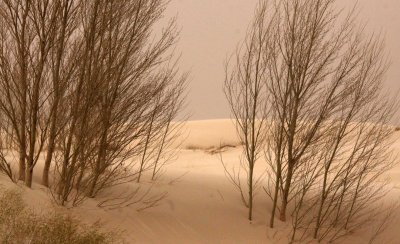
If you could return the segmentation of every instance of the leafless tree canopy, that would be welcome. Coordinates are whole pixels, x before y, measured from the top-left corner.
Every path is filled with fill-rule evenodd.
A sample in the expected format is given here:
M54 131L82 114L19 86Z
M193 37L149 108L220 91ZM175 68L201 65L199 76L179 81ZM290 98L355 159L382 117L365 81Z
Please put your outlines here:
M302 240L309 231L314 238L334 240L351 231L372 218L372 203L386 193L379 183L384 173L393 166L394 162L390 149L392 128L389 124L394 112L394 103L389 96L384 96L382 88L383 80L388 64L384 51L384 40L378 35L366 35L363 28L357 28L355 21L355 8L346 15L342 11L338 10L334 0L282 0L270 2L261 1L256 10L254 20L245 42L245 55L237 55L233 78L227 79L228 100L239 126L238 134L240 138L246 138L246 128L243 124L252 113L249 107L265 109L259 115L266 116L258 121L268 121L267 125L259 133L265 135L265 159L269 165L268 176L268 184L265 188L273 203L270 227L274 226L275 213L278 208L280 221L287 221L287 211L291 211L293 227L291 241ZM245 143L245 150L251 148ZM258 87L253 85L260 83Z
M49 0L29 1L2 1L0 8L0 86L1 97L0 102L2 135L11 142L7 149L19 151L19 179L24 180L27 186L31 187L33 170L43 152L45 159L42 183L50 188L61 204L71 201L76 205L86 196L93 197L101 190L114 185L140 178L148 170L154 179L168 158L165 152L176 137L178 123L172 123L183 104L183 95L186 75L181 75L176 65L173 50L178 34L174 18L158 33L153 33L153 27L162 16L168 2L162 0L116 1ZM8 172L8 163L1 162L2 171Z

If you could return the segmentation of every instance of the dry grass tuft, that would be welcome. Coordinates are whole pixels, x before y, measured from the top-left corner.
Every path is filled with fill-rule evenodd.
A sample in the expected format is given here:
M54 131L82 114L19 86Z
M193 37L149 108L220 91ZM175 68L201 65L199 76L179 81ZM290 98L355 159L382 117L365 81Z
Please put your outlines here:
M195 145L189 145L185 147L186 150L199 151L203 151L212 155L215 154L219 153L224 152L230 148L235 148L239 146L241 146L241 144L236 145L230 144L222 144L218 146L201 147L203 146Z
M238 147L235 145L227 144L223 144L215 148L213 148L207 151L208 153L212 155L214 154L221 153L226 151L230 148L234 148Z
M70 217L61 215L56 213L44 215L39 215L25 205L19 192L7 190L1 191L0 200L0 243L8 243L13 244L21 243L44 244L51 244L55 243L64 244L95 244L118 243L113 234L99 231L99 226L87 226L82 224L77 220Z
M187 150L191 150L193 151L200 150L204 150L206 149L200 146L194 145L188 145L184 148Z

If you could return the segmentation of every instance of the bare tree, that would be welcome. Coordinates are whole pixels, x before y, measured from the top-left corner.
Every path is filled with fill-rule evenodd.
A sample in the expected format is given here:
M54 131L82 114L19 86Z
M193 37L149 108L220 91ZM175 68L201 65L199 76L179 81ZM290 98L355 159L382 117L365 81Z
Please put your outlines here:
M33 1L3 1L0 6L1 18L1 86L2 97L1 102L1 108L12 126L9 132L16 142L20 156L20 168L19 179L25 180L25 184L31 188L33 171L46 138L48 129L48 124L44 116L48 94L48 78L49 71L47 66L50 50L54 44L56 34L56 19L60 11L59 2L47 0Z
M52 191L62 205L69 200L70 193L74 192L73 203L78 203L86 196L94 197L98 192L107 187L140 178L144 171L153 170L153 179L160 170L166 145L170 142L175 126L170 125L182 106L184 85L187 75L181 76L173 59L173 46L178 35L174 18L160 33L152 34L152 27L161 17L167 2L162 0L148 0L117 2L66 0L41 0L36 2L28 1L2 1L0 8L1 25L0 88L1 96L0 103L2 118L1 129L7 139L11 139L10 151L16 147L19 153L20 179L24 179L27 186L31 187L33 170L46 143L47 147L42 183L49 187L49 173L52 168ZM2 162L5 172L9 173L9 164ZM139 156L143 157L141 163L137 164Z
M233 64L228 63L225 68L226 76L225 80L224 91L230 106L235 122L237 133L244 148L244 169L247 174L247 183L248 191L247 200L244 200L243 191L240 181L240 175L234 176L236 173L229 173L224 165L225 170L231 180L241 191L242 197L249 209L248 215L248 219L252 220L253 201L255 180L254 177L254 169L256 162L259 158L262 151L265 136L266 116L267 111L265 85L265 77L267 74L266 63L269 57L264 55L269 33L268 26L265 26L263 21L266 13L266 3L261 2L257 9L255 18L249 29L246 39L233 56Z
M321 166L322 178L322 185L318 205L314 234L314 238L323 238L328 235L332 228L348 230L350 223L360 223L358 215L366 210L372 213L372 203L386 195L387 191L386 182L379 182L383 174L393 166L395 162L390 149L392 129L388 124L393 114L393 103L379 101L386 101L379 94L380 89L376 87L382 74L373 74L375 70L370 70L364 80L355 82L354 94L343 107L348 106L346 111L342 110L341 116L331 123L335 125L327 139L325 147L333 149L324 155ZM367 49L371 56L376 51L381 52L371 47ZM320 233L322 228L324 232Z
M155 149L154 154L154 159L152 163L153 170L152 171L151 179L155 180L164 172L163 167L169 162L176 158L176 154L180 151L178 149L181 144L182 140L180 138L181 132L180 132L183 125L184 118L179 121L175 120L180 110L183 107L184 101L182 96L180 100L176 99L171 99L170 105L168 109L169 113L164 124L163 132L161 133L161 137L157 140L154 146ZM174 96L173 94L183 94L184 86L180 86L173 88L169 93Z
M335 0L282 0L273 2L267 9L267 1L260 1L255 17L257 25L253 25L247 38L251 40L255 33L267 33L262 37L258 55L263 62L261 63L263 88L258 87L262 97L267 98L267 105L258 104L266 110L271 121L266 128L265 158L269 166L269 174L268 185L265 190L274 202L269 226L273 228L276 209L280 211L280 220L286 221L289 204L293 202L292 217L293 230L291 240L297 240L296 231L300 229L304 231L300 239L313 229L312 237L322 240L326 238L333 240L361 226L363 222L373 219L372 208L369 204L385 194L380 181L385 172L392 167L395 162L390 151L392 127L388 125L393 115L394 103L390 96L384 96L382 86L388 65L383 47L384 41L377 35L368 36L363 33L364 29L357 30L355 22L355 8L345 15L335 7ZM235 115L235 105L245 109L251 102L241 99L240 93L231 92L230 103ZM236 73L242 74L243 80L251 78L252 62L242 62L244 71ZM239 176L230 174L232 181L238 182ZM249 54L243 60L247 61L252 60ZM249 115L248 110L244 109L242 114ZM250 53L251 48L247 48L245 53ZM244 87L238 91L247 91Z
M163 166L176 157L176 154L180 143L178 141L182 125L185 118L178 121L173 121L177 116L184 104L183 96L184 92L184 85L183 81L187 78L187 73L181 77L180 85L171 87L159 94L156 98L153 111L150 117L150 121L144 144L143 153L141 156L137 181L139 182L144 169L153 168L151 178L153 181L161 174ZM164 113L161 119L159 113Z
M50 51L50 56L48 64L50 71L51 86L50 90L49 107L48 115L49 119L49 133L47 143L47 148L42 177L42 184L45 186L49 186L49 172L56 144L56 139L59 132L64 123L60 119L60 103L64 101L67 93L68 86L72 83L71 79L75 78L73 75L78 62L70 56L75 55L76 48L74 46L76 39L72 36L76 35L78 24L78 15L80 8L80 0L61 0L56 3L60 5L60 13L56 18L56 34L53 46Z
M322 128L326 127L326 122L336 111L338 104L346 91L344 87L347 81L346 76L351 76L352 69L348 63L340 62L340 56L348 41L351 30L348 18L346 23L333 33L327 32L333 28L332 18L329 6L334 2L330 1L292 1L281 1L276 10L279 21L275 25L273 46L269 49L273 58L270 64L270 79L267 83L273 98L273 114L277 119L273 119L276 142L278 152L274 153L279 156L277 165L281 165L279 174L282 178L282 195L280 211L280 217L281 221L286 221L286 210L289 202L292 185L296 185L296 171L305 160L301 160L323 139L324 134ZM338 64L334 62L338 59Z
M3 128L5 121L4 122L0 112L0 174L5 174L11 181L15 182L18 180L14 174L11 162L7 159L7 154L8 154L7 150L10 150L10 148L7 144L7 138L9 138L7 134Z
M171 21L152 42L152 28L166 7L166 2L159 0L143 0L139 1L113 2L94 1L81 4L80 16L82 23L76 37L79 56L73 61L78 62L75 73L76 83L69 86L66 97L71 101L66 105L68 112L64 119L66 124L59 135L60 150L56 158L55 177L58 183L54 188L60 203L64 204L71 199L77 204L86 196L93 197L99 192L108 187L138 179L142 172L152 169L152 165L139 162L148 162L148 155L153 156L156 150L153 146L164 134L166 125L175 117L181 105L186 76L180 76L171 50L178 34L175 27L175 19Z
M7 116L12 126L8 132L15 140L15 142L18 146L19 155L19 179L24 181L25 177L26 140L27 106L27 74L28 58L27 50L32 38L29 34L28 25L28 14L30 7L30 2L25 4L21 1L16 2L6 1L1 3L1 79L2 91L1 108L4 116Z

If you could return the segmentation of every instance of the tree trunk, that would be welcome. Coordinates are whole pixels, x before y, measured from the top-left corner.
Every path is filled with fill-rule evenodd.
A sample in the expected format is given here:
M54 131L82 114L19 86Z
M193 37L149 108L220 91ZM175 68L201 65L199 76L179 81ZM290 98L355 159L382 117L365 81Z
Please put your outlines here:
M57 50L57 56L53 81L54 97L54 102L52 107L50 131L47 153L44 166L42 178L42 185L49 187L49 171L55 147L56 132L57 128L56 125L57 121L58 109L60 97L60 89L59 85L60 77L60 72L61 60L63 55L65 40L64 42L65 36L66 28L68 20L68 6L69 2L67 0L64 6L63 15L63 19L60 38L60 45Z
M281 172L280 165L277 170L276 177L275 187L274 192L273 204L271 216L270 221L270 228L273 228L274 226L275 213L276 211L278 198L279 188L279 184L281 175L280 174Z
M25 149L24 151L23 146L20 146L19 159L19 175L18 179L22 181L25 181L25 170L26 172L25 165Z
M151 135L152 131L152 128L154 121L155 114L157 110L157 107L155 107L153 112L152 115L149 127L149 130L146 138L143 155L142 154L142 159L140 164L140 168L138 173L137 182L138 184L140 181L141 177L144 165L145 165L147 149L148 149Z
M55 101L54 108L54 113L52 116L50 131L47 153L44 165L42 179L42 185L46 186L47 188L49 185L49 172L54 151L55 147L56 131L56 124L57 118L56 116L57 112L58 102Z
M88 193L88 197L93 198L95 197L95 190L99 176L99 171L98 173L99 169L100 171L99 166L96 165L95 174L90 186Z
M88 192L88 196L92 198L95 196L95 190L97 183L99 177L101 173L101 163L105 161L106 151L107 147L108 129L108 124L109 126L108 120L109 116L107 111L107 115L104 122L103 132L102 134L100 143L99 148L98 155L95 166L94 172L94 176L92 181Z
M326 169L324 175L323 185L321 195L321 199L318 211L318 213L316 221L316 225L314 231L313 238L316 239L318 235L318 231L319 231L321 225L321 221L322 213L325 201L327 197L326 190L327 181L328 173L328 169Z
M32 183L33 171L33 167L27 167L25 173L25 185L30 188L32 187Z
M251 222L252 220L253 203L253 167L250 168L249 177L249 207L248 218Z
M151 180L154 180L157 173L157 166L161 156L161 154L163 150L166 138L169 130L170 123L169 121L167 125L161 141L161 145L159 147L158 154L157 152L157 157L154 163L154 166Z
M293 164L289 164L288 170L288 174L286 178L285 186L282 199L282 203L280 211L280 220L284 222L286 221L286 213L288 201L290 188L293 171Z

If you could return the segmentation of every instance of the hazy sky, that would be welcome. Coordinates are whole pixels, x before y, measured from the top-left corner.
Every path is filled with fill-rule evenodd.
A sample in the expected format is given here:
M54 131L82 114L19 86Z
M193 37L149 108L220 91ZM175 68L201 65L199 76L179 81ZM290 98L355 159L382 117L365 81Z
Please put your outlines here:
M257 0L172 0L166 12L166 17L178 15L178 24L181 29L180 40L177 47L177 51L182 54L180 65L183 70L189 70L191 73L189 81L186 112L191 114L190 119L203 119L226 118L230 116L229 109L222 90L224 75L223 63L226 58L235 48L238 42L243 39L247 27L251 19ZM360 12L358 20L362 22L367 22L367 31L381 32L385 34L387 50L389 50L392 63L387 75L387 82L386 87L393 91L400 90L400 0L358 0ZM339 6L351 7L356 0L338 0Z

